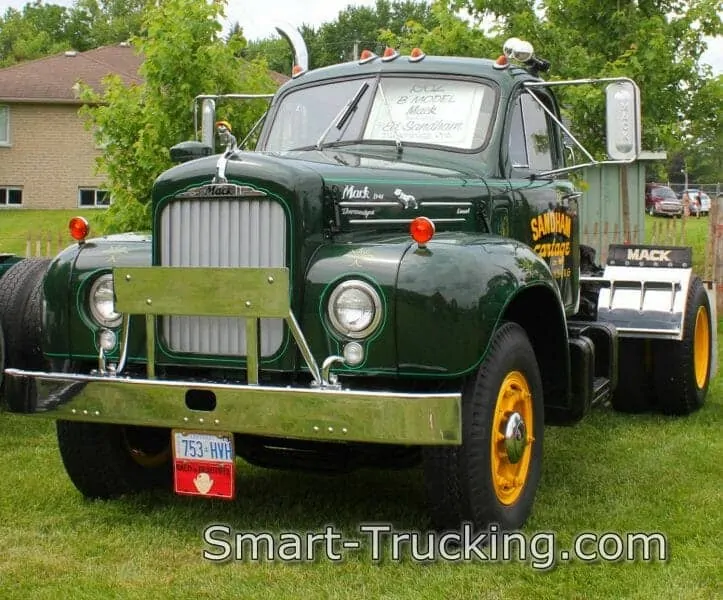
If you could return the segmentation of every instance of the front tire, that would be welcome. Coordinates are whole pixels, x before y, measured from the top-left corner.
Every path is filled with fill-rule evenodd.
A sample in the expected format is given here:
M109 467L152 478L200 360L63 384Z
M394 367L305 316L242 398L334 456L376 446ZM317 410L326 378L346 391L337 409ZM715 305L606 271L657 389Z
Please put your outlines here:
M11 267L4 276L0 285L0 319L4 328L5 346L4 360L6 366L29 370L43 370L46 365L41 348L43 288L44 278L50 259L24 259ZM32 412L35 407L35 396L31 379L7 378L0 388L0 396L12 412Z
M67 473L77 489L86 497L106 499L150 489L170 486L172 478L171 465L170 434L169 429L67 421L57 421L57 435L61 457Z
M462 393L462 445L453 447L429 447L422 450L426 488L433 526L440 530L459 530L466 521L476 529L484 529L494 522L505 530L519 529L526 521L531 511L541 472L544 426L542 382L536 357L525 331L515 323L505 323L494 335L486 358L475 375L467 380Z

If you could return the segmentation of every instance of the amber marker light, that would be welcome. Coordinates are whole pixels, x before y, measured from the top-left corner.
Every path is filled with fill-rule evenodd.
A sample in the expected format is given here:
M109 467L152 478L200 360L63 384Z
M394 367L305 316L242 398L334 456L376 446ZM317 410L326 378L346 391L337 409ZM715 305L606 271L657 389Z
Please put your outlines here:
M423 216L415 218L410 224L410 236L422 247L431 240L435 233L435 226L432 220Z
M78 216L71 218L69 225L69 230L72 237L78 242L82 243L88 235L90 229L88 221L85 218Z
M509 63L507 58L504 54L502 55L501 55L496 59L494 64L494 68L499 69L504 69L508 67Z
M399 54L395 49L390 47L386 47L383 53L382 58L383 61L389 61L393 60L399 56Z
M419 48L414 47L411 51L409 57L410 62L417 62L421 60L425 57L425 53Z
M366 49L362 51L360 56L360 60L367 60L374 57L376 55L371 51L367 49Z
M292 71L292 77L295 77L303 73L304 70L302 66L297 64L293 66Z

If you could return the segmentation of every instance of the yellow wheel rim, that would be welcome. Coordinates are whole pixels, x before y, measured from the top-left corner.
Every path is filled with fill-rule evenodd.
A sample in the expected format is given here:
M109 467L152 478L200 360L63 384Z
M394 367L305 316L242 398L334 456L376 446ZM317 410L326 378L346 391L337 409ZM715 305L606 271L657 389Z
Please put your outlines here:
M491 470L493 486L498 500L505 505L512 505L519 499L528 477L532 451L531 446L533 439L531 434L534 430L532 403L532 397L527 379L520 371L513 371L506 376L499 390L492 425L491 448ZM518 435L518 442L523 442L521 456L510 456L509 448L511 427ZM515 423L519 424L521 419L522 427L514 428Z
M694 339L694 366L697 388L702 389L705 385L708 373L710 360L710 334L708 312L704 306L700 306L697 312L695 324Z

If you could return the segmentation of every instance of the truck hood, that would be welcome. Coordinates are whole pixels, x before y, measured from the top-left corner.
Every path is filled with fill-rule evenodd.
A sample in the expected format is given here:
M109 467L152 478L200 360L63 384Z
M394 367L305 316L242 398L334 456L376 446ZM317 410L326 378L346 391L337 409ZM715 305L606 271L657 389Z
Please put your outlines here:
M335 149L286 152L240 152L228 161L225 172L228 181L264 190L287 201L303 222L306 235L318 233L323 226L333 223L333 229L343 232L374 227L401 231L412 218L423 215L432 218L438 226L466 229L472 225L476 206L489 195L487 186L479 171L475 172L469 160L460 159L455 165L441 163L437 151L435 159L423 153L407 151L399 158L389 151L373 155ZM217 171L218 155L185 163L166 172L157 180L154 190L154 203L158 204L184 190L211 182Z

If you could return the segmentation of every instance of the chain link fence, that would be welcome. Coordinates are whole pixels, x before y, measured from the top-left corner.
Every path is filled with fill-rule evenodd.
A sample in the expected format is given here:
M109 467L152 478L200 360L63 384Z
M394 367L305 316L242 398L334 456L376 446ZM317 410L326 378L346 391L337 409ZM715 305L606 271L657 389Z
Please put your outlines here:
M714 183L699 184L688 182L688 189L695 189L700 190L709 195L712 199L716 198L719 194L723 194L723 183L720 182ZM685 190L685 183L666 183L676 194L681 195Z

